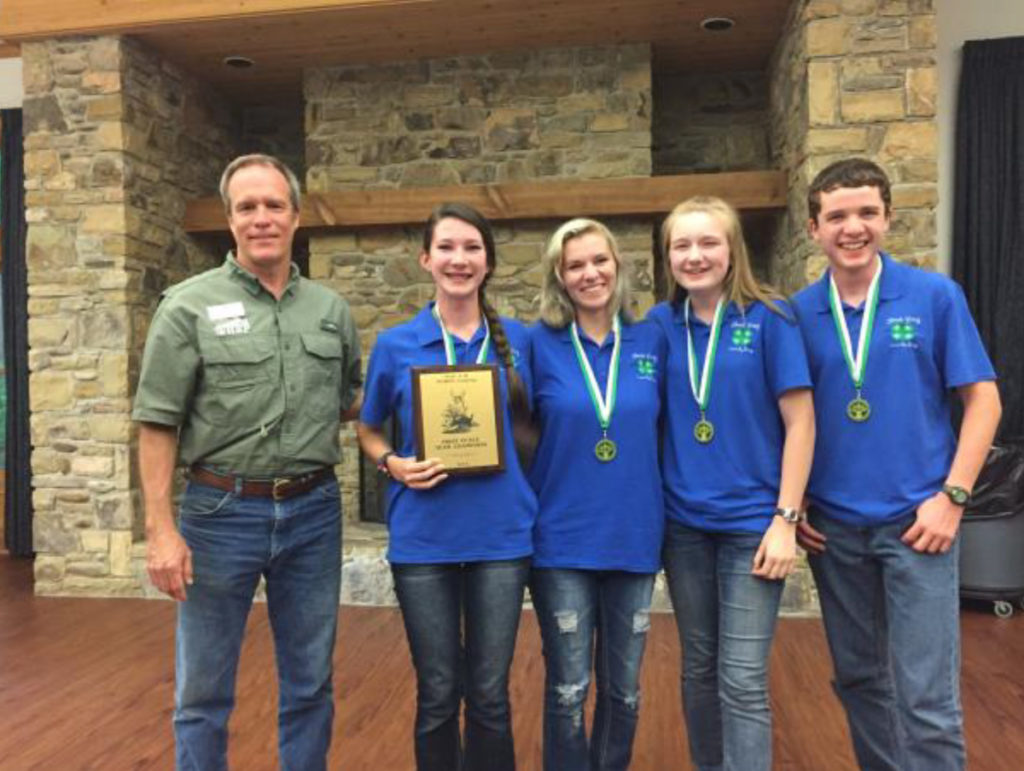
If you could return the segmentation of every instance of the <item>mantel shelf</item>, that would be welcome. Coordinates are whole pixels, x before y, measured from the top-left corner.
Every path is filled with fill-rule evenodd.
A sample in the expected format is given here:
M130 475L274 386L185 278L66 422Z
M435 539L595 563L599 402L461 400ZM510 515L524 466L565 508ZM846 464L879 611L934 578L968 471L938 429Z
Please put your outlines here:
M438 202L459 201L473 206L491 220L542 219L565 219L577 216L599 216L664 214L683 199L696 195L717 195L727 200L740 210L782 209L787 205L786 174L777 170L609 179L541 181L394 189L369 189L307 194L303 197L301 226L306 229L324 230L380 225L397 225L423 222ZM186 208L184 227L190 233L219 232L228 230L220 198L210 197L191 201Z

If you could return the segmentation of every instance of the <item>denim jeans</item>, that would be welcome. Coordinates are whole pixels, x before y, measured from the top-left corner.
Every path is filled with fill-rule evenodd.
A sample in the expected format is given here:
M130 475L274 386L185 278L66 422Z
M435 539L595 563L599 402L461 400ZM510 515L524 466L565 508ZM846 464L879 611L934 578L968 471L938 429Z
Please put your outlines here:
M761 534L736 532L705 532L669 522L666 531L663 558L683 652L683 701L691 758L698 771L768 771L772 763L771 713L768 696L768 663L784 582L761 579L751 574L753 559L762 538Z
M190 482L180 504L180 531L192 552L194 580L178 610L176 645L176 682L174 722L178 771L219 771L227 768L227 723L234 705L235 680L246 621L260 577L266 578L267 605L274 641L279 687L279 767L284 771L316 771L325 769L333 719L332 660L338 615L341 557L340 501L337 482L329 481L306 493L284 501L247 497Z
M515 768L508 683L530 560L526 559L436 564L392 563L392 572L417 679L417 704L414 747L418 771L507 771ZM460 709L463 695L466 703L464 753L459 728Z
M649 627L654 575L623 572L544 568L532 570L531 593L542 635L544 656L546 664L543 754L545 771L624 771L629 767L639 708L639 676ZM589 752L584 721L584 706L588 693L592 666L596 676L596 698Z
M898 540L915 519L913 514L895 523L872 527L858 527L842 524L811 509L811 523L828 538L824 554L809 559L820 597L824 623L834 665L836 691L845 708L859 766L872 771L948 771L963 769L966 763L959 686L960 663L958 577L959 538L947 554L920 554Z

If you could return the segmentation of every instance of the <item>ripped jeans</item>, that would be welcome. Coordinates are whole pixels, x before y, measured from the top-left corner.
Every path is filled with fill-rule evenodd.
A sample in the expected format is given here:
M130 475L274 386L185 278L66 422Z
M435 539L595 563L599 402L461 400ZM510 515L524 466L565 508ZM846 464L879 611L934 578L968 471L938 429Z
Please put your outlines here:
M531 573L531 593L543 639L543 651L546 664L543 754L545 771L607 771L628 769L639 710L639 676L650 621L649 612L655 575L612 571L536 568ZM592 667L596 675L596 700L589 749L584 722L584 710Z

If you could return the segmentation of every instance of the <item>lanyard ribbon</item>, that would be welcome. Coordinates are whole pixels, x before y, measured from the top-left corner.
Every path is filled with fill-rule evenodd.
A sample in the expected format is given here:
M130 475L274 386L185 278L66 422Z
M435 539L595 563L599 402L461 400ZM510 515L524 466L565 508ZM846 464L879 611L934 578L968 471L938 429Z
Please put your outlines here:
M446 364L451 366L456 364L456 353L453 337L447 330L435 304L432 309L432 313L440 326L445 350ZM485 362L489 351L490 337L489 327L485 316L480 316L485 329L485 336L475 362L477 364L481 364Z
M724 295L718 299L713 317L708 345L705 353L703 366L700 371L698 385L697 360L690 325L690 297L686 298L684 306L684 318L687 340L687 354L689 366L689 378L691 391L703 418L710 400L710 394L717 349L726 305L726 299Z
M574 350L601 428L606 433L609 427L616 400L621 343L621 325L617 315L613 318L612 329L614 340L611 360L604 395L600 393L595 375L581 343L577 325L575 321L571 324L570 332Z
M842 302L834 278L830 272L829 297L830 307L842 350L853 385L859 395L864 379L868 358L871 338L879 296L879 290L882 265L879 260L878 268L869 286L864 308L864 315L859 332L856 353L854 354L849 330L842 307Z

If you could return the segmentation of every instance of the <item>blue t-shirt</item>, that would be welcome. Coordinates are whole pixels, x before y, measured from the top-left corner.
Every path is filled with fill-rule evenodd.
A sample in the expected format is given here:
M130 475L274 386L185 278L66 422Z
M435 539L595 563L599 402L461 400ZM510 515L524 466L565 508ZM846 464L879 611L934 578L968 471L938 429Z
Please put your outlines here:
M778 405L779 398L788 390L810 387L811 381L801 336L792 311L785 303L778 303L785 317L756 301L742 311L733 303L725 310L706 417L714 426L714 438L709 444L698 443L693 431L701 415L690 386L683 304L658 304L648 315L664 329L669 345L665 409L665 427L662 458L666 513L673 521L701 530L731 532L765 532L777 505L785 430ZM702 368L711 328L691 313L690 323L697 361Z
M659 567L664 518L658 459L658 422L664 377L665 343L659 328L647 322L622 325L617 395L607 436L617 444L617 456L610 462L599 461L593 449L603 434L574 351L569 327L557 329L539 323L530 329L530 347L535 413L541 429L540 445L528 478L538 496L539 514L534 530L534 565L538 567L629 571L653 574ZM580 331L580 339L603 396L605 392L614 339L610 333L600 346Z
M506 407L504 414L505 471L490 474L450 477L431 490L414 490L392 479L388 487L389 561L396 563L438 563L522 558L532 553L532 531L538 504L519 464L514 447L504 367L499 367L501 397ZM380 333L370 358L360 421L379 428L389 416L398 419L400 443L396 450L400 456L415 456L411 366L443 366L446 362L441 328L431 312L432 302L410 321ZM529 389L526 330L520 323L502 318L502 326L511 345L515 367ZM469 342L454 338L457 364L474 364L484 338L483 324ZM487 357L488 363L498 363L493 342Z
M956 441L951 424L951 388L996 378L959 285L945 276L902 265L883 253L879 298L861 395L870 403L870 419L858 424L847 418L846 409L855 392L840 345L829 304L829 274L796 295L794 303L806 343L815 390L817 441L807 495L825 514L852 525L875 525L899 519L941 489L955 454ZM843 310L854 347L859 336L864 307L852 308L844 304Z

